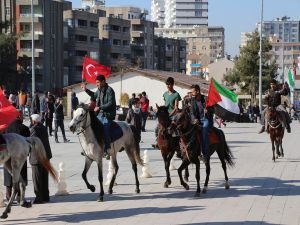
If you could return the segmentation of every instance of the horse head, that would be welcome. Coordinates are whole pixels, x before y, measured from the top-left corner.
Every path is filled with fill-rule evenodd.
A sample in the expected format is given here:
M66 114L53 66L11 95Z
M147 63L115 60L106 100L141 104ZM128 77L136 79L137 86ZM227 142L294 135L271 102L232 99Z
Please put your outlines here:
M166 106L160 106L156 105L157 109L156 116L158 119L158 123L164 127L166 128L170 122L169 114L168 109Z
M83 126L86 122L87 116L89 112L89 106L85 104L81 103L82 104L79 104L77 108L73 113L73 117L70 123L69 122L69 127L70 131L74 133L79 126Z
M176 127L179 131L183 131L187 129L191 123L190 111L190 107L189 106L185 106L181 111L180 109L176 115L175 120Z

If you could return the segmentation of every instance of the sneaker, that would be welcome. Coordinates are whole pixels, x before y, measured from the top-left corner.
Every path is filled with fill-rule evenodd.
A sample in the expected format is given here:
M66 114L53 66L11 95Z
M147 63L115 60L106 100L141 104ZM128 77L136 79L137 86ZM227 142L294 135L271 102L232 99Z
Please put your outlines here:
M58 143L59 143L58 139L55 139L55 142Z
M262 126L261 131L260 129L259 134L264 132L265 130L265 126Z

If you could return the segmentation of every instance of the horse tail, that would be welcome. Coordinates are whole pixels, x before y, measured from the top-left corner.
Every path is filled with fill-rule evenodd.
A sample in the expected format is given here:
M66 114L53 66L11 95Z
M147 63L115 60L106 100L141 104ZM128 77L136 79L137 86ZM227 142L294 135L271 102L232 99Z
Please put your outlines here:
M224 154L224 158L227 164L231 167L232 167L236 164L235 163L233 160L233 155L227 144L224 132L220 129L218 129L220 134L221 140L223 143Z
M135 126L131 125L130 126L130 127L133 133L135 141L135 148L134 155L136 162L142 166L144 166L144 163L142 159L141 160L140 151L140 147L139 142L140 144L141 137L140 133L138 131Z
M38 160L43 166L50 174L55 181L58 182L58 178L56 170L54 168L47 157L46 152L46 151L42 142L38 137L28 137L27 140L27 142L29 142L31 146L31 153L35 155L36 156Z

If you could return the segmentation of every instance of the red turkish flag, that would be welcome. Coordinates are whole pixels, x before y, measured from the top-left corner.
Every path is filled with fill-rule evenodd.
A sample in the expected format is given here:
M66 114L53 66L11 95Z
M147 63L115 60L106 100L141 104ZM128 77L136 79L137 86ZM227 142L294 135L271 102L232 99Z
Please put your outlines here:
M3 91L0 87L0 132L4 131L19 115L19 113L13 105L11 105L4 95Z
M95 84L96 82L96 77L99 75L104 75L106 79L109 77L111 70L111 68L107 66L102 65L93 60L86 56L84 58L82 74L82 80L87 82Z

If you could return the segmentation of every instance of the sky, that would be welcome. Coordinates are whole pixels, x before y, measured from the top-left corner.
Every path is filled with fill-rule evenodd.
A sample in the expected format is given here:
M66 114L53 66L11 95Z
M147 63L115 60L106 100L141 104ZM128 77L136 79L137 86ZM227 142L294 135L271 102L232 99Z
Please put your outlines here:
M249 32L254 30L256 23L260 21L261 9L261 0L208 0L209 4L208 15L208 26L223 26L225 29L225 52L232 56L238 55L239 51L241 32ZM264 20L270 21L278 17L287 16L295 20L300 20L300 0L264 0ZM142 8L148 9L150 14L151 0L106 0L106 6L136 6ZM73 8L80 7L81 0L71 0L73 3Z

